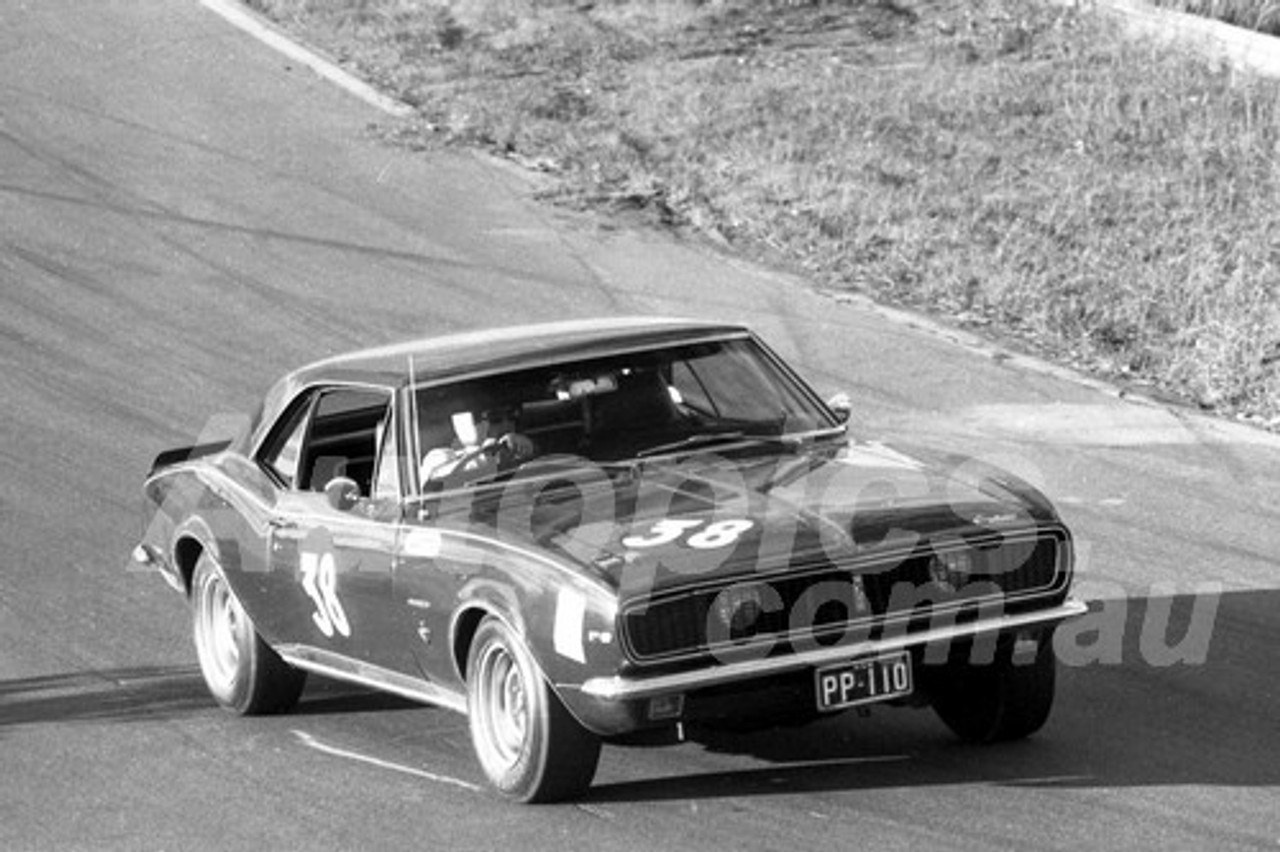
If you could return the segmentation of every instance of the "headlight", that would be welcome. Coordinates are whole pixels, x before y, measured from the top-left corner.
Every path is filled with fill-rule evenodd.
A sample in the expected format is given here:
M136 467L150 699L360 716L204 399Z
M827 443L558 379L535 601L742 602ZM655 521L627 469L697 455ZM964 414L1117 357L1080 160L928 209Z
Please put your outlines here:
M730 638L737 638L752 635L756 624L764 610L764 592L759 584L738 584L725 589L718 594L713 603L714 612L721 626Z

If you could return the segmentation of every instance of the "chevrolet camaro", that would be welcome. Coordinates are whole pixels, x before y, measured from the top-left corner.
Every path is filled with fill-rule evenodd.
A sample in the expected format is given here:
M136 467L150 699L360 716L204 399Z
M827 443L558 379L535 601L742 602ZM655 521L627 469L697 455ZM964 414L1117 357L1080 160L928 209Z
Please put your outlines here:
M972 458L866 440L850 434L848 396L827 402L748 328L726 323L632 318L546 324L452 335L351 353L306 366L279 379L238 437L161 452L145 480L146 530L133 558L158 570L190 603L199 668L215 701L238 714L284 713L298 702L308 672L382 690L466 714L477 761L491 787L517 801L546 801L579 796L591 783L603 743L681 737L687 726L746 728L803 724L866 705L929 706L959 738L982 743L1026 737L1046 723L1055 694L1054 628L1085 608L1071 597L1072 537L1047 499L1025 480Z

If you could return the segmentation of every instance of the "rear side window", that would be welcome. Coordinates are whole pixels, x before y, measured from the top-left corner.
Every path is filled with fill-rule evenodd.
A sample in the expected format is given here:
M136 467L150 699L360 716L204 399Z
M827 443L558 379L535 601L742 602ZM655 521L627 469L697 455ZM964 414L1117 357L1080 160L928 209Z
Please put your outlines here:
M375 464L381 437L390 412L390 393L376 390L342 388L322 392L315 405L302 447L295 484L298 489L320 491L335 477L343 476L354 480L363 496L371 495Z

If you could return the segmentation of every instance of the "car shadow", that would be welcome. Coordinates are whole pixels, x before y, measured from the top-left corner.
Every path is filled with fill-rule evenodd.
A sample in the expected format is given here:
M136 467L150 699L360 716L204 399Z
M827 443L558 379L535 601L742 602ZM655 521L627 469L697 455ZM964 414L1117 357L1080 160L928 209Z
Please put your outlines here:
M297 706L290 712L289 716L312 716L412 710L422 711L428 706L400 696L348 684L314 675L309 675L306 689Z
M1135 598L1092 605L1090 613L1059 637L1060 664L1057 700L1049 724L1030 740L987 746L966 745L956 740L928 709L876 708L867 719L850 712L800 729L776 729L748 734L700 732L684 747L760 759L768 765L732 771L601 784L590 789L586 800L604 803L751 796L975 783L1038 788L1106 788L1183 785L1280 786L1280 745L1273 733L1280 714L1280 621L1280 590L1221 594L1210 622L1207 597L1195 619L1193 596ZM1202 663L1188 643L1189 661L1171 663L1183 638L1195 636L1193 621L1204 628L1208 649ZM1079 664L1088 656L1103 658Z

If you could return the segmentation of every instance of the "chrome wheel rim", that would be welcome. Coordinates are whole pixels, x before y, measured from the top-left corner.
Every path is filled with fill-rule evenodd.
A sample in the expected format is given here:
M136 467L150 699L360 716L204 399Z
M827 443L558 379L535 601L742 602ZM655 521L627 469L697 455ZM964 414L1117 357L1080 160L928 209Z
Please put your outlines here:
M202 669L209 687L216 695L227 696L233 693L238 680L242 653L241 637L245 623L245 616L229 587L217 573L211 572L203 578L197 604L196 623L196 643Z
M525 751L530 722L528 684L521 662L501 642L487 645L477 662L475 694L472 722L481 759L492 776L504 774L518 763Z

